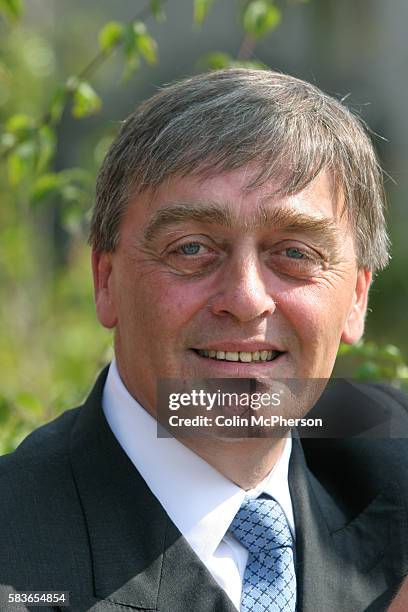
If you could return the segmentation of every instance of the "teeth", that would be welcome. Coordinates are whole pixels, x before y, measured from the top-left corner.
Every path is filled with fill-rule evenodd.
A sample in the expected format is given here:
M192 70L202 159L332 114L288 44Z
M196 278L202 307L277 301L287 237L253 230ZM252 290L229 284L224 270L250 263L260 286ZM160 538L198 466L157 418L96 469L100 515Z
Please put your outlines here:
M266 350L250 352L244 351L237 352L233 351L198 350L197 352L204 357L220 360L224 360L237 362L238 361L247 363L259 361L270 361L279 355L279 351Z

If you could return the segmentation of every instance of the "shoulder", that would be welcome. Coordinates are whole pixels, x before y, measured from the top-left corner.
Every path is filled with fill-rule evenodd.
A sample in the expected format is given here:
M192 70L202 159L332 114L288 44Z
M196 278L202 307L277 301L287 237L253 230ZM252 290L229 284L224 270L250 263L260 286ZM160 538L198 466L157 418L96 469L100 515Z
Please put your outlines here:
M80 409L68 410L53 421L33 431L17 448L14 452L0 458L0 485L2 493L0 503L0 526L4 524L4 520L7 515L17 517L21 526L25 521L33 527L33 519L39 518L38 512L43 501L47 500L48 507L52 505L52 500L62 496L70 480L69 451L69 442L71 429Z
M373 413L377 412L384 420L379 426L361 434L355 440L351 440L349 446L360 454L360 463L366 466L367 473L371 474L385 485L393 481L400 486L405 486L407 482L408 464L408 396L400 390L389 385L372 383L357 385L357 392L364 394L367 401L367 406Z
M14 452L0 458L0 548L3 552L0 556L0 585L21 584L24 590L38 589L42 579L44 584L58 583L58 575L63 585L63 574L70 575L71 569L66 568L68 561L74 553L73 547L78 546L78 555L82 552L80 542L86 541L85 528L81 523L81 510L71 471L69 455L69 443L71 431L80 409L74 409L66 412L52 422L36 430L26 438ZM84 531L82 540L79 533ZM49 575L54 575L54 579L49 579Z
M352 382L324 395L313 410L324 415L329 414L334 424L343 427L344 435L336 435L336 429L332 430L333 436L325 438L303 439L302 444L308 466L311 471L330 493L337 498L343 500L349 499L351 504L357 508L361 506L381 492L395 492L398 496L408 494L408 398L406 394L391 386L380 384L363 384ZM353 430L355 423L361 424L361 414L369 426L360 428L357 434Z
M374 393L378 397L382 398L384 402L388 403L390 402L396 407L408 416L408 395L403 392L399 389L389 385L381 384L371 384L366 386L369 392Z
M23 440L14 452L0 457L0 482L9 479L16 481L16 479L29 481L32 476L48 473L58 464L59 469L66 460L70 431L80 409L76 408L65 412L54 420L36 429Z

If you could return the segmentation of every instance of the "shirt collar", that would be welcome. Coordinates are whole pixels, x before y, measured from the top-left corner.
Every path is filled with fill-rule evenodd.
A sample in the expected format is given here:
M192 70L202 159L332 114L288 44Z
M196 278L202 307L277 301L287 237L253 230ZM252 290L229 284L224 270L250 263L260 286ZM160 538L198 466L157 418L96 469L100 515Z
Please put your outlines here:
M110 367L104 389L102 402L104 414L113 433L124 451L140 473L146 483L195 552L204 561L213 554L223 538L246 495L256 497L264 492L274 497L282 506L287 516L293 533L293 517L287 480L289 459L291 451L291 437L287 438L283 453L268 476L253 490L247 492L225 477L175 438L157 438L157 422L128 392L120 377L114 360Z

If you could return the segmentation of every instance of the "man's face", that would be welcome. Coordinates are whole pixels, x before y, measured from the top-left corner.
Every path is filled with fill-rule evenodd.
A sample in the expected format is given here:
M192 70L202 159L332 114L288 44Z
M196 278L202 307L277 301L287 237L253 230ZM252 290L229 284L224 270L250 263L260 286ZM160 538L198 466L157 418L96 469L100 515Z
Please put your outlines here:
M253 177L253 170L243 168L209 178L173 177L160 186L156 192L137 196L128 208L121 225L119 246L113 254L94 254L93 260L98 318L104 326L115 329L115 350L120 374L130 393L147 409L154 412L157 378L329 378L341 339L351 344L359 339L363 330L370 276L366 270L358 270L352 234L345 215L340 216L341 203L335 201L330 177L323 172L299 194L285 197L271 196L278 186L271 181L253 190L245 189Z

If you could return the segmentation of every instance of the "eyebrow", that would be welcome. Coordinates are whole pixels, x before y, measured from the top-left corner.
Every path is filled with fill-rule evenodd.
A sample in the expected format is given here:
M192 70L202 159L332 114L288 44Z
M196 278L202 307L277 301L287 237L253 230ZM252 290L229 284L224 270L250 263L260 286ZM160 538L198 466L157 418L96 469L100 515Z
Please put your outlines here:
M285 208L280 206L267 206L262 204L255 210L251 219L243 221L230 205L211 202L178 202L170 203L156 211L144 230L144 243L151 243L162 231L185 223L192 222L221 226L230 229L238 228L247 231L263 230L269 228L293 233L302 232L312 236L332 251L337 251L341 234L340 229L331 218L313 216L302 212Z
M179 202L175 204L170 204L158 210L147 225L144 231L144 239L149 242L153 240L159 232L170 227L193 221L204 224L208 224L219 225L224 227L233 228L235 224L234 215L231 214L231 209L211 202L207 203L197 202L193 204L186 202Z

